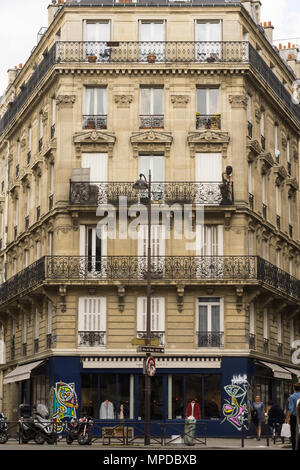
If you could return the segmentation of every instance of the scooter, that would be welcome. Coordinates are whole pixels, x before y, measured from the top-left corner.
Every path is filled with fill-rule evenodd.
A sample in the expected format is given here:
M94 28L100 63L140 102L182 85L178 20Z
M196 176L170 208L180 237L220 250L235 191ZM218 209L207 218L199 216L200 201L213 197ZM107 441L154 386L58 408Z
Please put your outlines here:
M92 433L93 421L91 417L83 417L79 419L76 418L72 418L69 423L69 427L66 428L66 440L67 444L72 444L74 440L78 439L77 440L80 445L87 445L91 444L92 438Z
M7 442L8 438L8 429L6 421L6 418L5 418L3 413L1 411L0 414L0 444L4 444Z
M58 440L58 435L55 430L53 422L49 418L49 412L47 407L42 404L38 404L36 408L36 412L34 417L30 416L28 412L28 405L19 405L23 412L19 422L19 443L26 443L30 441L30 440L34 440L37 444L42 445L45 441L49 444L55 444ZM24 414L24 409L26 411Z

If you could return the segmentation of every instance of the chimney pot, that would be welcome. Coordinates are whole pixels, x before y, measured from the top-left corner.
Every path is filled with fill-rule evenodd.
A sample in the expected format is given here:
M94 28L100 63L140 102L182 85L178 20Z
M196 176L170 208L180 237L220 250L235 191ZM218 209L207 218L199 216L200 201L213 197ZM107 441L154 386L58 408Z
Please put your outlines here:
M272 26L272 22L270 20L268 23L268 26Z

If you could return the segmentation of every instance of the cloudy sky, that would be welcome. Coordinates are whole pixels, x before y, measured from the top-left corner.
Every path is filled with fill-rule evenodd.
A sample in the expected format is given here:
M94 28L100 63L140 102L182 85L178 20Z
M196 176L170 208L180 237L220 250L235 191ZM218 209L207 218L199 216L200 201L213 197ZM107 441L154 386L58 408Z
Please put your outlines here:
M0 96L7 86L7 70L21 63L24 64L29 56L32 49L37 44L37 34L41 27L47 26L48 20L47 6L52 2L49 0L0 0L0 7ZM261 0L262 4L262 21L271 21L275 27L274 39L282 39L295 38L300 36L300 4L299 0ZM300 37L297 42L300 44Z

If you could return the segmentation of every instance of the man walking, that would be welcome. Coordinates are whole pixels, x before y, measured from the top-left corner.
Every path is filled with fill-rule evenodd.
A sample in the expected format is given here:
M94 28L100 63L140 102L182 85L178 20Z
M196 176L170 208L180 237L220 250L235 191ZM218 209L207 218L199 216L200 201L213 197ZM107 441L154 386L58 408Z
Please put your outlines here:
M294 385L294 392L289 398L289 406L288 413L286 418L286 422L290 424L291 429L291 433L292 449L296 451L296 439L297 417L297 403L300 398L300 383L298 383Z

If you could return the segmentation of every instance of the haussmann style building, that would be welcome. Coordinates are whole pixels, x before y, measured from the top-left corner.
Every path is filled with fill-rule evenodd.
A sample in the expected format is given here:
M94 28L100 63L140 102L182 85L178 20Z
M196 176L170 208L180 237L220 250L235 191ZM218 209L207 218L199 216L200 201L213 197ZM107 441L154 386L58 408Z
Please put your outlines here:
M152 178L151 213L162 211L151 222L151 328L153 340L164 350L154 355L157 369L152 379L151 423L166 423L172 435L183 426L188 401L197 397L208 436L237 435L249 422L249 405L257 393L266 404L271 399L283 406L300 374L299 338L300 334L299 141L300 120L299 93L300 64L296 44L273 46L273 25L260 19L261 1L201 0L135 0L74 0L53 2L48 6L49 24L39 32L38 41L26 63L9 70L9 84L0 101L0 333L0 408L10 420L17 420L20 403L49 403L58 423L70 415L91 414L101 429L105 417L118 424L123 403L126 421L143 425L145 405L143 365L145 354L137 349L146 332L147 223L140 225L137 237L129 236L139 203L148 208L147 196L132 188L141 173ZM100 222L107 216L109 209L116 236L108 236ZM192 236L178 236L178 223L189 220ZM103 402L109 400L109 415L103 416ZM199 213L204 223L197 223Z

